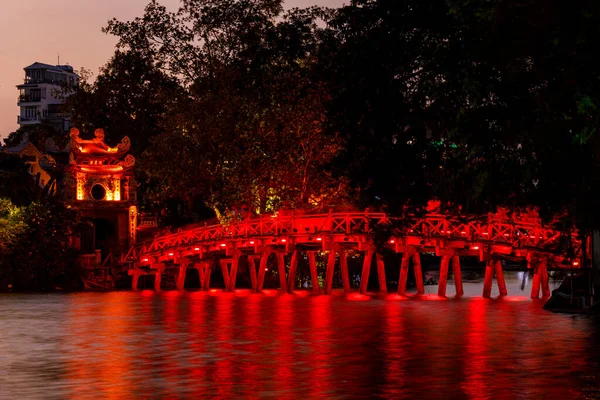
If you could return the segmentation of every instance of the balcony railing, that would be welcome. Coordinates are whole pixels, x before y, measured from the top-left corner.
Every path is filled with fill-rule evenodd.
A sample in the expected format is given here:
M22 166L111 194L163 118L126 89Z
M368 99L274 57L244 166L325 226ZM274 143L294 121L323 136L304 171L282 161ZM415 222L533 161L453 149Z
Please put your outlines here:
M40 116L26 117L28 116L17 116L17 124L25 123L30 122L41 121L41 120Z
M33 102L33 103L42 101L41 100L41 96L40 95L36 96L28 95L20 95L18 98L18 104L22 103L26 103Z

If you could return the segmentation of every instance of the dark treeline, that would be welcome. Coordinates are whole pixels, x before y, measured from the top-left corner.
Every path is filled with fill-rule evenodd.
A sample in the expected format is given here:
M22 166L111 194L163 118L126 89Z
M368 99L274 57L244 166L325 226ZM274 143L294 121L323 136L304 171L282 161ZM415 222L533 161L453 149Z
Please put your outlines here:
M269 212L280 208L371 207L397 213L419 209L428 199L437 198L445 205L474 213L488 212L501 205L516 207L537 206L544 215L565 214L567 223L586 228L599 225L595 189L598 178L598 132L599 75L593 61L600 48L600 16L597 2L497 1L357 1L338 9L309 8L284 11L280 0L183 0L179 10L171 13L154 0L147 6L144 15L130 22L110 21L103 31L119 38L118 49L93 83L82 83L71 102L77 125L89 130L102 126L114 142L124 135L131 136L140 162L143 197L148 205L179 199L190 213L208 207L222 217L245 213Z
M338 9L313 8L284 10L281 0L182 0L179 10L171 12L154 0L147 5L143 16L128 22L111 20L103 30L119 39L115 53L94 79L83 79L69 100L74 124L85 132L104 127L108 143L116 144L125 134L132 138L143 210L172 210L170 215L185 218L178 223L217 216L223 220L283 209L344 209L369 207L394 213L419 212L428 199L440 199L442 206L467 213L484 213L505 205L513 209L536 207L544 217L561 215L560 224L587 230L600 226L599 198L594 191L599 179L598 105L600 101L600 73L593 60L600 51L600 3L595 1L499 0L495 1L447 0L356 0Z

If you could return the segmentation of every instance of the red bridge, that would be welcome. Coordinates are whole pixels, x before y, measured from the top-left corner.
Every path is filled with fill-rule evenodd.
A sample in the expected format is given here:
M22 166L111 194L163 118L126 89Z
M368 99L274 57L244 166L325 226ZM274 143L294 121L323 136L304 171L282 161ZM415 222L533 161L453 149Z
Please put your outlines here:
M451 216L431 213L421 217L396 218L383 213L371 213L366 211L319 214L282 214L249 219L227 225L192 227L136 244L124 252L112 254L104 263L126 267L132 278L132 288L137 289L140 275L155 275L154 288L160 290L163 271L174 267L178 270L176 281L177 289L183 290L187 268L197 269L201 288L207 291L210 287L211 274L217 267L221 270L226 291L235 291L240 259L246 257L252 290L258 292L262 291L270 255L276 260L280 291L294 292L299 258L305 254L309 265L313 292L329 294L332 290L334 271L339 263L344 291L352 291L348 272L347 251L363 257L359 293L366 294L373 258L376 265L380 291L387 292L386 272L383 254L393 252L402 254L398 267L398 295L405 295L409 268L412 262L418 294L424 294L421 253L433 253L441 258L438 294L445 297L449 267L452 265L457 296L462 296L461 257L474 257L486 262L483 296L490 297L494 273L501 295L507 295L501 260L505 258L526 261L528 268L535 270L531 298L539 298L540 287L543 296L550 296L548 269L571 269L580 267L581 244L571 234L544 227L537 217L508 218L504 213L475 218ZM319 251L325 252L327 256L325 279L321 289L318 278L315 255ZM336 264L336 252L340 260Z

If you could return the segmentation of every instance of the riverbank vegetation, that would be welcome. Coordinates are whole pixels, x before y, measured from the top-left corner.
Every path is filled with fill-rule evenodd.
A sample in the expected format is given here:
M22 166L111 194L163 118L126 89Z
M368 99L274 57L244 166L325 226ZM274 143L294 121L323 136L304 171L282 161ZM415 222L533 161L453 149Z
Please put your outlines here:
M42 189L35 186L35 181L19 158L0 153L0 291L42 291L79 288L81 283L76 259L78 253L71 247L71 237L81 226L78 212L71 208L55 197L42 195Z

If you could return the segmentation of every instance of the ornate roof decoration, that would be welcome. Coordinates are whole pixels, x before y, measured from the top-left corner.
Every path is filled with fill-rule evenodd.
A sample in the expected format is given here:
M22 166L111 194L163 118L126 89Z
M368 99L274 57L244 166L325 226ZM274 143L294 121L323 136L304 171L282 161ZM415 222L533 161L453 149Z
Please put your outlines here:
M70 131L71 140L70 141L69 149L76 154L91 155L97 156L102 155L112 158L119 158L124 154L128 152L131 146L130 138L124 137L121 142L117 147L109 147L104 141L105 135L103 129L96 129L94 133L94 138L89 140L81 139L79 130L73 127Z
M57 167L57 164L54 158L48 154L41 158L40 157L39 164L43 169L52 169Z
M117 164L123 167L125 169L133 167L135 164L135 159L132 155L128 154L123 161L121 161Z
M48 152L52 152L57 153L61 151L58 147L54 142L55 141L51 138L48 138L45 143L45 150Z

